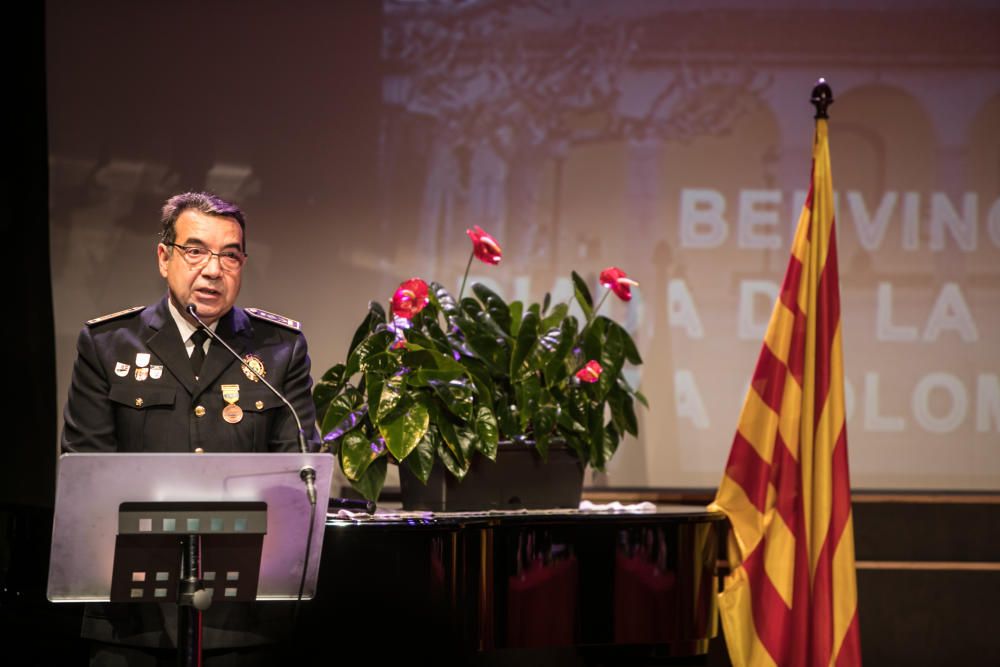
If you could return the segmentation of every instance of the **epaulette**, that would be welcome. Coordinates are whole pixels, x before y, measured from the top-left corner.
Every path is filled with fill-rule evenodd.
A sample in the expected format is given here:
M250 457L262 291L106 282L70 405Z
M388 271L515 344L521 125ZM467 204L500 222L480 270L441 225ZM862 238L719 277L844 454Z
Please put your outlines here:
M254 317L260 319L283 326L296 331L301 331L301 323L283 316L256 308L244 308L245 312Z
M122 317L143 310L147 306L136 306L97 317L86 321L86 326L91 326Z

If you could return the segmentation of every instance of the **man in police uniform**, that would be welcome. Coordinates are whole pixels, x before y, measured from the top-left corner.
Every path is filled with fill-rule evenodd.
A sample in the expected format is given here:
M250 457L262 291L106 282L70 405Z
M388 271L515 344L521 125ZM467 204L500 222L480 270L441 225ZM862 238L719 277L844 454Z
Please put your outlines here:
M185 309L192 303L203 322L290 400L300 418L311 446L318 444L307 345L298 322L256 309L235 307L246 259L244 215L239 208L208 193L185 193L170 198L163 207L161 240L156 249L159 270L167 284L167 295L154 305L129 309L89 321L78 338L78 352L64 414L63 452L269 452L298 450L298 432L290 410L224 348L208 339ZM108 664L107 655L125 656L129 664L148 657L170 660L171 653L162 649L176 645L176 606L138 604L134 605L90 605L85 614L83 635L98 641L91 664ZM217 602L204 615L204 647L207 658L219 647L245 647L269 642L274 627L256 616L267 612L267 603L244 608ZM160 648L163 654L141 649L135 653L115 645ZM235 658L244 664L250 656Z

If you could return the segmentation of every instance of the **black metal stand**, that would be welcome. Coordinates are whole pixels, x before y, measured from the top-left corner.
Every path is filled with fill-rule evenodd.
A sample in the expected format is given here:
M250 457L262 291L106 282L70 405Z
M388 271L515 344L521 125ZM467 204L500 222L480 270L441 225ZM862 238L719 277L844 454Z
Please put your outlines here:
M181 575L179 583L178 606L178 666L183 667L196 667L201 664L202 644L201 624L202 620L202 612L208 605L204 605L200 594L204 589L201 577L201 539L199 535L191 534L181 538ZM212 597L207 596L209 605Z
M226 502L130 502L120 504L110 596L112 602L177 602L177 664L183 667L195 667L201 664L203 643L202 614L215 599L237 603L252 603L256 598L261 565L263 538L267 531L267 504L259 501L230 501Z

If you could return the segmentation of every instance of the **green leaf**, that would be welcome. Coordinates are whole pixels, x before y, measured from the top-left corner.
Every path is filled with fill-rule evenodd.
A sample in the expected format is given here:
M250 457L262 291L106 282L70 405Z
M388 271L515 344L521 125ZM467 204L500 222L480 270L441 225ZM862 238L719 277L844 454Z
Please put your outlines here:
M410 369L405 381L411 386L426 386L432 383L448 382L462 378L466 373L465 367L454 359L436 350L428 349L409 350L402 355L402 365Z
M344 373L348 379L359 372L363 372L369 358L375 355L385 353L389 346L394 341L394 335L386 329L372 334L360 342L353 350L348 359Z
M621 438L619 433L611 421L605 427L601 441L601 453L600 457L603 462L599 470L604 471L606 464L611 460L615 453Z
M519 424L521 433L526 432L527 428L537 409L541 392L541 385L539 377L533 374L526 376L520 381L515 384L515 390L517 403L520 413L520 419Z
M325 413L330 403L338 394L340 389L338 385L321 381L313 387L312 397L315 409L317 414L321 415Z
M646 398L642 392L635 390L634 393L635 398L642 403L644 407L649 408L648 402Z
M475 283L471 286L473 291L483 304L486 311L489 315L500 327L505 332L511 332L511 314L508 306L502 298L486 286L480 283Z
M436 453L442 442L440 434L435 427L431 425L412 453L406 457L405 462L409 469L422 483L426 484L433 467Z
M447 382L434 382L430 384L431 389L449 411L454 415L465 422L470 422L473 418L473 410L474 394L473 385L466 379Z
M358 405L360 396L359 392L352 387L331 401L327 409L323 415L321 425L321 433L324 435L328 434L341 424L355 409Z
M572 447L580 459L586 464L590 464L591 460L589 443L591 438L588 426L588 399L585 392L578 386L569 391L559 403L563 408L557 412L557 421L559 432L568 445Z
M508 439L523 433L520 424L519 416L519 411L512 395L498 387L495 395L495 399L493 404L495 413L500 431L503 436Z
M425 399L418 397L407 401L408 405L405 410L398 410L380 419L378 428L390 453L399 461L406 459L427 432L429 425L429 414Z
M535 435L535 448L544 463L547 463L549 450L552 437L549 434Z
M588 458L591 466L599 470L603 470L607 461L604 457L605 451L605 444L604 442L605 432L603 420L603 405L588 405L587 410L588 444L589 454Z
M458 316L460 313L458 305L454 298L440 283L434 282L429 283L429 296L435 307L445 314L446 318L451 319Z
M376 425L380 424L383 419L387 417L393 412L404 396L402 390L404 380L402 376L393 376L385 380L382 385L373 420ZM371 390L369 393L369 401L371 405Z
M577 435L573 432L568 434L564 434L564 438L568 447L572 449L580 460L586 465L590 464L589 447L586 436Z
M437 454L442 463L449 472L460 481L464 479L469 469L471 462L467 460L463 462L458 460L455 455L447 445L443 444L438 447Z
M320 381L321 382L337 385L348 379L344 376L345 364L338 363L327 370L323 375Z
M313 400L317 414L323 414L326 410L329 403L332 400L339 394L348 378L343 375L346 368L346 364L336 364L327 370L319 381L313 386Z
M613 387L608 394L608 402L615 425L619 432L627 432L634 436L638 436L638 425L632 397L627 392L623 390L619 384Z
M381 397L383 389L384 377L376 373L364 375L364 381L367 401L369 408L369 419L372 421L373 425L377 425L377 420Z
M514 339L510 332L509 327L503 327L497 322L493 318L489 313L482 311L472 319L482 330L493 335L497 340L510 344ZM460 322L459 325L463 331L467 330L467 322Z
M400 367L399 358L397 353L386 351L381 351L367 357L360 362L358 370L363 373L375 372L386 374L393 372Z
M475 424L476 436L476 448L489 459L495 461L498 447L499 434L496 417L491 409L484 405L478 407Z
M615 384L624 364L625 348L623 338L624 330L618 327L607 329L606 336L601 349L599 360L603 370L596 384L597 388L598 400L604 400L610 390Z
M467 345L475 354L477 358L485 364L492 376L500 376L508 374L510 355L510 350L505 341L489 333L482 327L475 323L471 323L465 332Z
M450 450L457 461L463 465L466 469L471 461L471 456L476 440L476 433L467 426L454 424L447 419L442 419L436 423L446 445L446 449Z
M510 327L510 332L511 336L516 338L521 324L523 309L524 311L524 304L520 301L514 301L509 306L511 326Z
M552 330L548 331L540 342L542 370L547 388L551 387L566 378L572 369L568 368L567 359L570 354L576 338L576 319L571 316L562 321L558 334Z
M381 457L371 464L361 479L351 482L352 487L356 489L364 498L374 501L378 498L385 482L388 461L387 457Z
M625 359L632 365L641 365L643 362L632 337L628 331L612 320L608 319L608 330L616 329L621 334L623 342Z
M368 312L355 332L348 350L348 356L349 358L358 345L373 332L378 325L387 323L387 317L385 312L381 305L376 301L370 301ZM347 377L354 374L350 373Z
M598 317L585 326L583 333L583 349L585 360L596 360L600 361L607 319L602 317Z
M423 330L412 328L406 331L405 336L407 343L405 349L408 351L418 349L433 350L450 355L451 346L449 341L436 322L432 320L428 323L422 325Z
M566 317L568 313L569 306L565 303L560 303L555 306L549 314L545 315L541 321L539 329L543 331L554 328L559 328Z
M511 357L509 371L512 378L516 379L525 371L522 367L538 340L538 329L539 319L537 314L529 310L522 320Z
M455 432L458 436L458 446L459 450L462 454L462 458L467 462L472 462L472 453L476 446L476 433L470 426L455 426Z
M592 315L593 307L593 300L585 281L574 271L571 274L574 287L575 297L584 314L585 318L589 320Z
M464 366L467 372L472 379L478 395L479 403L486 405L493 405L494 402L493 397L495 391L494 387L494 383L485 364L478 359L472 358L466 358Z
M543 404L538 407L532 419L532 428L534 433L536 448L544 461L547 461L548 450L552 432L556 426L557 407L553 404Z
M551 294L548 292L546 292L543 299L542 306L542 313L547 312L551 302Z
M352 431L344 436L339 453L341 467L346 477L352 481L358 481L372 463L378 458L386 456L386 449L378 443L373 443L360 431Z

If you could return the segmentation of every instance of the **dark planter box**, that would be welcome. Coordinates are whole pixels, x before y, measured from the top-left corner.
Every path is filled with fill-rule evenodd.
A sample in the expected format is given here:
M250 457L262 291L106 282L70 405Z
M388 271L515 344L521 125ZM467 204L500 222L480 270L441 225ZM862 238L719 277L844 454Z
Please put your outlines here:
M409 470L405 464L399 468L403 509L407 510L448 511L471 511L556 508L577 508L581 498L584 468L570 449L554 446L550 449L547 462L543 462L532 445L501 445L495 463L480 455L476 456L464 480L458 481L437 461L425 486Z

